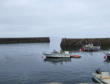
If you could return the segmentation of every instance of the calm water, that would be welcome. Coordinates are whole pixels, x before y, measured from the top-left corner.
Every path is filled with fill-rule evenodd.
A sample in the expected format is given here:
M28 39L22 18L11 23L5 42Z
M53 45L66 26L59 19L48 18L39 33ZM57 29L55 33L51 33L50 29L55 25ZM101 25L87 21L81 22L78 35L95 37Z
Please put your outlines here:
M83 82L93 82L91 78L92 78L92 73L98 68L100 68L104 70L105 71L110 71L110 64L106 62L104 62L104 52L106 51L94 52L89 53L85 52L72 52L74 53L83 56L79 59L73 59L75 58L69 59L49 59L41 58L42 54L42 52L50 50L50 44L46 43L41 44L39 43L34 43L32 44L6 44L0 45L0 84L44 84L54 82L59 82L63 84L73 84Z

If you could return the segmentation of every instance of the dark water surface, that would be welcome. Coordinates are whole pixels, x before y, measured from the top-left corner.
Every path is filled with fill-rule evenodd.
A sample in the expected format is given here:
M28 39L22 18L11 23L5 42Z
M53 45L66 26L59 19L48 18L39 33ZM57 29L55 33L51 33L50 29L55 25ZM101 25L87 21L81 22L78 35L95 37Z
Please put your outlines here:
M47 59L40 57L42 56L42 52L50 50L49 49L50 44L46 43L34 43L32 44L6 44L0 45L0 84L44 84L54 82L59 82L62 84L73 84L83 82L93 82L91 78L92 78L92 73L98 68L100 68L104 70L105 71L110 71L110 64L106 62L104 62L104 52L106 51L94 52L89 53L85 52L72 52L74 53L83 56L79 59L73 59L75 58L67 59Z

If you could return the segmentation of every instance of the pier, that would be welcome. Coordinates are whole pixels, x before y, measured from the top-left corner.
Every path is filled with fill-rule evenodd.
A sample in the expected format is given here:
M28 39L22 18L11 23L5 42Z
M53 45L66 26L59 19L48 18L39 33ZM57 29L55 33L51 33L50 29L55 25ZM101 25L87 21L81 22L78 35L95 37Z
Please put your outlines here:
M81 38L75 39L77 38L73 39L75 38L63 38L61 42L61 48L64 50L76 50L87 44L92 43L96 46L101 46L101 49L109 49L110 47L110 38L83 38L79 39Z
M0 38L0 44L4 44L17 43L49 43L50 41L49 37L32 37L28 38L30 37L26 37L24 38Z

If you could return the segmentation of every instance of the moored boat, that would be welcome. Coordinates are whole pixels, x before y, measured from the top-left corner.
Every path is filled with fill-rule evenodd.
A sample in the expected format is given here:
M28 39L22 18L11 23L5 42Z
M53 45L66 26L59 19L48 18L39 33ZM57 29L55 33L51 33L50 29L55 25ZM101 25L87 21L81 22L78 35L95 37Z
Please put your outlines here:
M81 58L81 56L79 55L71 55L71 58Z
M45 62L49 62L53 64L62 63L71 62L71 58L67 57L69 58L65 57L67 58L45 58L44 60Z
M92 44L88 44L84 46L81 48L81 51L99 51L101 49L100 46L95 46Z
M110 51L106 53L107 59L110 59Z
M93 79L100 84L110 84L110 74L109 76L110 73L108 72L102 72L100 73L93 73Z
M70 57L70 53L67 51L62 52L58 52L54 50L53 52L49 53L42 53L48 58L55 58L66 57Z

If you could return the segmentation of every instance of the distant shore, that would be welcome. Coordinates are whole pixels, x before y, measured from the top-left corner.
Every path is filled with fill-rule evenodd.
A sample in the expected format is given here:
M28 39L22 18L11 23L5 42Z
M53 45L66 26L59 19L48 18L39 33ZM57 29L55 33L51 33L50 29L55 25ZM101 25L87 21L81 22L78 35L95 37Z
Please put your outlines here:
M71 50L78 49L87 44L92 43L95 45L100 46L101 46L102 49L110 48L110 38L80 38L82 39L78 38L79 39L73 38L63 38L61 44L61 48L64 50Z
M30 37L20 38L16 37L18 38L0 38L0 44L4 44L17 43L50 43L50 38L48 37Z

